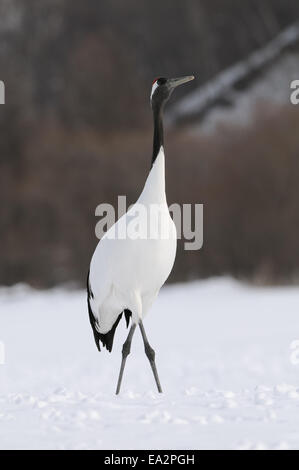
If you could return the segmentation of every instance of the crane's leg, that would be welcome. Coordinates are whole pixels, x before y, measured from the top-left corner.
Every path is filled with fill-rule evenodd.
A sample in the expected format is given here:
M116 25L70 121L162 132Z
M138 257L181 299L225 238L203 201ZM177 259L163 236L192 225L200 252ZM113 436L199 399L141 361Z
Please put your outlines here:
M139 325L141 333L143 338L145 350L145 352L149 360L154 376L158 390L159 393L162 393L162 390L157 370L155 362L155 352L153 348L150 345L148 341L142 321L140 319Z
M121 386L123 374L126 362L127 356L130 354L131 344L133 336L136 326L136 324L133 324L130 329L128 336L124 344L123 343L122 354L122 359L119 376L117 385L116 394L119 394Z

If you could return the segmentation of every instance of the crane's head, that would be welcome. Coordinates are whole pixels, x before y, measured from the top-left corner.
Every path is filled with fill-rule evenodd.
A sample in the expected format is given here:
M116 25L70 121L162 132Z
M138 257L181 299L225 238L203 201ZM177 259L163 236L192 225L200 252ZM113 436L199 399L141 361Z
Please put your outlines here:
M167 78L161 77L157 78L153 81L151 93L150 97L151 105L152 107L156 106L161 107L165 103L166 103L175 88L180 85L188 82L194 79L194 76L186 76L178 78Z

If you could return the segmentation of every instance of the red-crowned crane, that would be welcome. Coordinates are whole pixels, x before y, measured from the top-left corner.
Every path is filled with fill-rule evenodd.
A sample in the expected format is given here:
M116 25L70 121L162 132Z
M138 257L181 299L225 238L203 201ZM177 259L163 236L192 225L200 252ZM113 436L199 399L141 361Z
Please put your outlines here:
M122 348L122 360L116 392L117 395L120 390L126 359L130 352L132 339L137 325L140 329L144 343L146 356L149 360L159 393L162 390L155 362L155 352L148 341L142 321L169 275L172 269L175 259L177 242L175 225L170 216L167 204L165 190L165 161L163 143L163 107L176 87L192 80L193 75L179 78L158 78L153 83L150 98L154 123L152 165L142 192L138 200L105 234L99 242L91 260L87 283L89 317L97 347L100 352L100 342L111 353L115 331L123 313L128 326L131 317L131 325L128 336ZM146 236L134 236L135 232L129 227L132 220L143 230ZM152 215L152 207L159 208L158 214Z

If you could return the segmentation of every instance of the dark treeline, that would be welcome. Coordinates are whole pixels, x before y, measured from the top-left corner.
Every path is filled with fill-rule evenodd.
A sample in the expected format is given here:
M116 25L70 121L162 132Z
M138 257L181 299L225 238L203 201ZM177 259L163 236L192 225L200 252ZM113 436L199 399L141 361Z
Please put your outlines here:
M151 114L149 106L149 95L152 78L161 75L174 76L192 73L198 78L189 88L199 86L221 71L266 43L299 17L298 0L191 0L187 1L95 0L9 0L0 4L0 78L6 84L6 104L0 107L0 188L1 194L0 231L1 235L0 284L8 284L23 281L40 287L70 281L84 282L90 256L96 245L94 208L101 202L116 202L118 194L127 194L129 203L134 202L141 189L150 164L151 142ZM170 202L203 202L205 206L205 248L196 253L180 251L172 279L177 280L227 273L242 277L274 281L291 280L298 274L299 258L297 244L299 229L297 205L298 199L299 119L294 109L266 109L260 111L254 123L246 129L231 128L211 137L191 136L186 128L167 132L167 186ZM176 99L186 90L177 91ZM281 126L282 115L287 125Z

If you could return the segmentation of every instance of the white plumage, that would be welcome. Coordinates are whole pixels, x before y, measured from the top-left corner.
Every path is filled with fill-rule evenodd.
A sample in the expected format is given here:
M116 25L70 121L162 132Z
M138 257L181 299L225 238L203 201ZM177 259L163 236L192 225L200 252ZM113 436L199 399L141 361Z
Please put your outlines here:
M98 244L91 261L90 270L90 283L94 298L91 301L92 310L99 326L98 331L104 334L110 330L121 312L125 309L129 309L132 313L132 321L136 323L145 316L159 291L171 272L174 263L176 251L176 230L175 225L170 216L167 204L165 190L165 158L162 146L147 179L144 188L137 202L116 223L105 235ZM147 232L152 230L156 238L131 239L127 228L133 220L136 225L147 227ZM156 219L146 220L147 215L150 219L150 211L159 205L159 215L158 222ZM146 213L139 209L138 205L142 205L146 209ZM126 234L125 240L119 237ZM116 236L112 238L111 233Z

